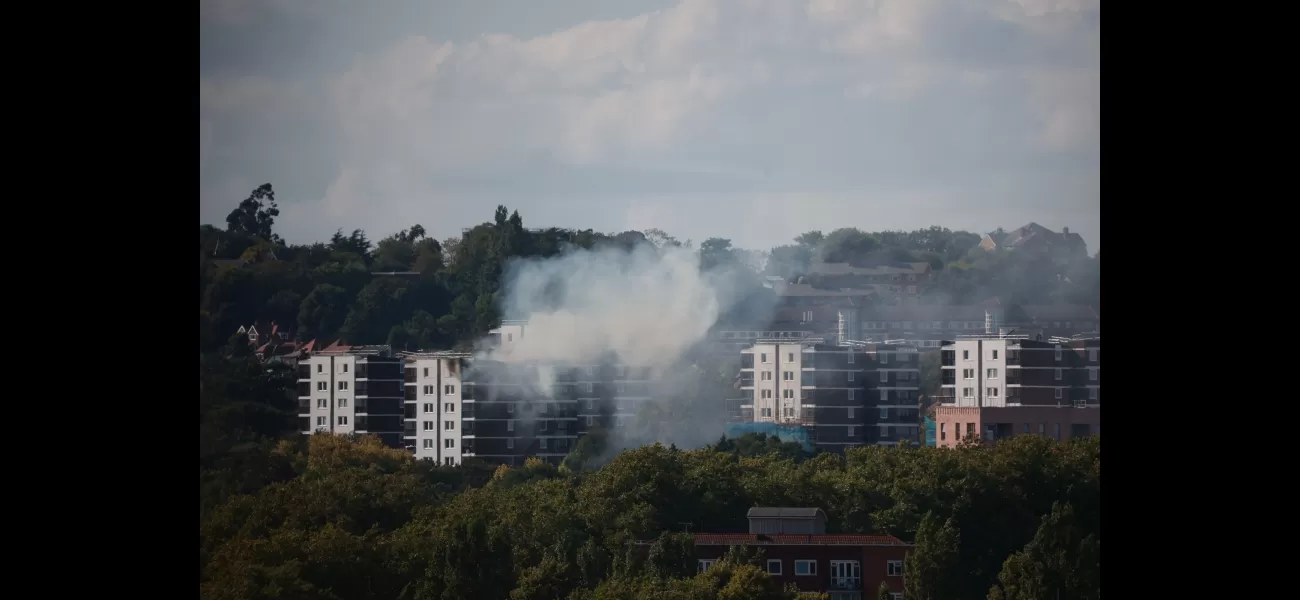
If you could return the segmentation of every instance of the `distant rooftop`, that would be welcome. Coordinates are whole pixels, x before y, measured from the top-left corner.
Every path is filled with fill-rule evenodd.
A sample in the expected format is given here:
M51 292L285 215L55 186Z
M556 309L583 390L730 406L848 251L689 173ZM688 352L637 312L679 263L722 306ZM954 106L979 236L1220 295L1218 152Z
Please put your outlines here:
M752 507L747 514L747 518L816 518L819 512L825 518L825 513L819 508L773 507Z

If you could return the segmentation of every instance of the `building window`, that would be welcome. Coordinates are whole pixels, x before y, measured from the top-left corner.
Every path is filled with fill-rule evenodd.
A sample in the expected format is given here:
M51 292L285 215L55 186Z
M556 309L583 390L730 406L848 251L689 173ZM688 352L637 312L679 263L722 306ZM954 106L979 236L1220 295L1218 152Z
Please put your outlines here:
M784 389L783 392L783 398L788 399L793 399L793 390L789 389Z
M323 371L323 364L319 364L319 363L315 366L317 366L317 371L318 373L322 373Z
M1043 423L1039 423L1037 428L1037 432L1040 436L1045 434L1045 424Z
M848 390L847 391L847 400L851 402L855 400L855 391L854 389L850 389Z
M1099 358L1099 349L1088 349L1089 359L1090 362L1098 362Z
M855 435L855 427L850 425L847 429L846 436L852 439Z
M887 576L902 576L903 572L903 561L899 560L889 560L887 563Z
M849 371L848 373L847 371L847 382L853 382L855 378L855 374L853 371Z
M434 431L434 421L423 421L423 431Z
M428 377L429 375L429 370L426 366L426 368L423 368L423 375L424 377Z
M783 371L783 380L788 381L793 381L793 372L789 371L785 371L784 373Z
M1029 433L1029 425L1028 423L1024 423L1022 427L1022 433L1027 434Z
M1096 368L1089 368L1089 380L1094 382L1098 380L1099 374L1099 370Z
M346 381L339 381L338 384L338 389L341 390L348 390L348 382Z
M697 572L704 572L716 563L716 560L710 559L700 559L697 563Z
M1063 378L1063 374L1062 369L1056 368L1058 369L1054 369L1054 379L1058 381L1062 380Z
M318 417L317 418L317 426L321 426L322 427L327 425L326 417L322 416Z
M319 381L321 382L317 382L317 390L320 391L327 391L328 389L328 383L324 381Z
M787 353L787 362L794 362L794 354L792 353Z
M344 373L348 373L349 371L349 366L347 363L343 363L345 364L342 364L342 372Z
M455 462L454 461L454 457L447 456L449 457L444 457L444 464L447 466L454 466Z
M324 398L320 398L322 399L318 399L318 402L317 407L323 409L324 409L328 408L328 400Z
M970 380L974 378L974 369L963 369L963 379Z
M763 381L767 381L771 380L771 372L769 371L763 371L761 374L761 380Z
M968 438L975 437L975 423L966 423L967 426L966 431L966 437Z
M444 424L444 430L449 431L455 430L454 429L454 421L445 421Z
M891 600L903 600L903 593L899 592L891 592L890 594Z
M986 396L991 398L995 398L999 396L999 388L993 387L989 387L991 388L986 388Z
M986 370L986 379L998 379L998 369L994 368L990 368Z
M804 311L802 314L802 321L809 322L813 320L813 311Z
M1094 387L1089 387L1089 400L1098 400L1098 388Z
M940 441L946 441L946 423L939 423L939 437Z
M969 350L963 350L963 360L969 360Z
M339 416L338 419L338 425L339 425L343 426L348 424L348 417L346 416Z
M783 408L783 415L788 418L792 418L794 415L794 409L790 407Z
M515 429L514 424L514 420L508 420L507 423L507 431L512 433Z
M844 589L854 589L861 585L861 570L859 561L839 561L831 560L830 567L831 584L833 588Z
M854 407L848 407L847 410L847 418L852 419L854 418Z
M1060 434L1061 430L1060 423L1054 423L1054 431L1053 436L1055 440L1059 441L1061 438Z
M339 408L344 408L348 407L348 399L344 398L338 398L337 403Z
M444 441L444 448L450 449L455 447L455 442L454 438L446 438Z
M998 350L995 349L991 351L991 359L996 360L998 359L999 355Z
M455 395L455 385L444 385L444 395Z
M764 389L766 390L761 390L761 398L765 399L769 399L772 398L772 390L770 390Z
M449 413L455 413L455 404L450 402L444 404L444 412Z
M772 575L782 575L782 561L779 559L768 559L766 563L767 572Z
M434 439L424 439L422 444L424 449L434 449Z
M797 575L817 575L816 560L796 560L794 574Z
M1057 345L1054 350L1054 360L1058 361L1062 360L1062 349L1060 345Z
M586 425L589 426L593 426L594 424L594 416L589 415L587 416L586 417Z
M424 385L423 388L423 395L435 395L435 386L431 385Z
M760 413L762 417L771 417L772 415L772 409L770 408L762 408Z
M1054 388L1054 396L1056 400L1061 400L1063 397L1063 390L1060 388Z
M768 361L768 355L765 353L760 353L760 363L767 363Z
M963 390L963 398L969 398L973 397L973 388L965 387Z
M538 438L539 446L539 450L546 450L548 447L548 443L547 438Z
M855 355L851 350L848 354L847 359L847 363L850 364L854 364L855 362Z
M515 448L515 442L514 438L508 438L506 441L506 448L511 450Z
M880 410L880 419L888 419L889 414L888 412L888 408L884 407L882 407L878 410Z

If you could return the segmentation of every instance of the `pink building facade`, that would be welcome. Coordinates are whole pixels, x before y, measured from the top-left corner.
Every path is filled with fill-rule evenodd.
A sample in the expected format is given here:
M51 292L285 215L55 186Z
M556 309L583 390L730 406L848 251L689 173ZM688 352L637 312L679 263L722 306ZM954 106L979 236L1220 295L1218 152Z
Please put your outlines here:
M1088 406L1083 408L1046 406L978 407L944 406L936 406L934 418L936 423L935 444L939 447L954 447L970 437L978 437L984 441L989 442L1017 435L1046 435L1060 442L1074 436L1100 435L1100 405Z

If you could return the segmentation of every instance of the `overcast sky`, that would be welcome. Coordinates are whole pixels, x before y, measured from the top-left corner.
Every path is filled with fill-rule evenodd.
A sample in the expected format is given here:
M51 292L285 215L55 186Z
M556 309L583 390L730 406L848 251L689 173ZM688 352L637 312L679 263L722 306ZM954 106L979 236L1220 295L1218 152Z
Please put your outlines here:
M1067 225L1098 252L1100 231L1100 0L201 0L200 121L200 221L218 224L258 184L273 182L282 212L276 228L291 243L325 240L336 229L364 229L374 240L418 222L439 239L491 218L497 203L519 210L528 227L562 226L610 232L658 227L680 238L727 237L740 247L767 249L812 228L912 229L936 225L981 232L1036 222L1055 230Z

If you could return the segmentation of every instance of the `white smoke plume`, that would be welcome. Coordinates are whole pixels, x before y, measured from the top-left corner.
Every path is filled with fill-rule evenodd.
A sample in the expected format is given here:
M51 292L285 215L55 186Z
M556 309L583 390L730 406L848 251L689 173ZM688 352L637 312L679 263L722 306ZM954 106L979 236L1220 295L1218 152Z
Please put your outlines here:
M591 364L608 360L631 367L647 367L658 370L676 363L687 351L705 338L723 310L730 305L735 295L725 287L725 276L715 272L702 272L695 252L673 246L661 250L641 243L629 251L619 248L573 251L555 258L514 262L507 274L502 308L505 319L527 320L526 334L493 357L506 362L561 362L575 364Z
M726 427L725 401L735 394L723 362L734 359L738 369L738 357L705 357L698 351L722 316L748 298L758 285L756 277L736 261L703 270L699 254L687 248L639 243L632 246L608 245L589 250L573 248L554 258L516 260L508 265L503 278L501 305L503 320L527 322L511 339L484 340L474 360L482 376L510 386L525 403L551 402L558 369L614 364L647 375L648 388L636 382L638 399L611 403L601 410L636 415L609 428L605 453L593 461L602 462L621 449L657 441L693 449L716 440ZM531 431L540 413L522 409L515 415L517 431ZM760 301L750 317L770 318L772 307Z

